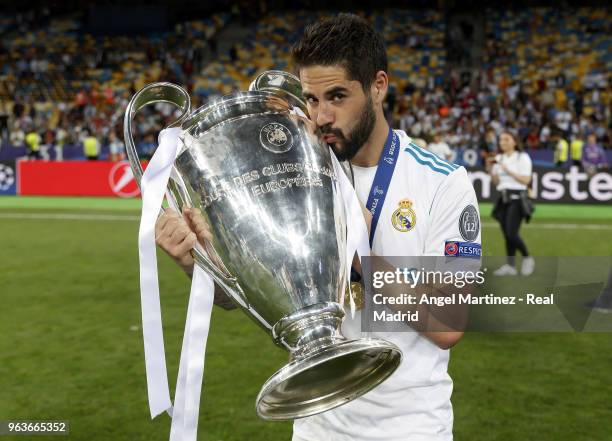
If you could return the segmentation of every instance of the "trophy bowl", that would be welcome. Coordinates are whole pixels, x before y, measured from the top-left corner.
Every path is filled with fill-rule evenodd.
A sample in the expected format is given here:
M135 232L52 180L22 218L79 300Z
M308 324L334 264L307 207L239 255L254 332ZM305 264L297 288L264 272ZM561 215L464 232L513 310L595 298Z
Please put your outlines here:
M169 202L179 210L184 206L199 207L212 232L212 241L204 248L199 243L193 251L196 264L202 267L240 308L270 335L275 343L289 352L290 361L267 380L256 399L256 413L265 420L285 420L306 417L344 404L376 387L394 372L402 358L401 351L392 343L377 338L346 339L339 330L345 314L341 304L350 271L346 264L346 217L329 148L320 141L308 120L292 112L292 105L273 89L234 93L191 113L188 92L171 83L154 83L145 87L133 97L126 112L124 129L128 155L135 177L139 180L142 174L132 136L132 121L136 113L146 105L159 102L173 103L183 111L174 126L181 127L180 144L168 187Z

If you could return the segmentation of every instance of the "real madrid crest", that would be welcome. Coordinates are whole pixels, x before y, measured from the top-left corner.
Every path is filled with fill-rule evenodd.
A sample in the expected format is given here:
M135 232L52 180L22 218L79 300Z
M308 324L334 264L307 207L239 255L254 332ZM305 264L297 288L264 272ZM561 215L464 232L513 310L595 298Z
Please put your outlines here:
M393 212L391 221L395 229L401 232L406 232L411 230L415 227L416 223L416 213L412 207L413 203L410 199L402 199L399 203L399 208Z
M292 135L289 129L282 124L278 123L267 123L260 131L260 144L266 149L274 153L283 153L288 151L291 149L293 142Z

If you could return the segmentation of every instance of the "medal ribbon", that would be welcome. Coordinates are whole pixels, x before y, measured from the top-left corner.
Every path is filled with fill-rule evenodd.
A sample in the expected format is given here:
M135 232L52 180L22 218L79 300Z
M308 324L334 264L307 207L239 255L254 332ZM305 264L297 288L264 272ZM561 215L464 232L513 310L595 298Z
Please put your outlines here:
M381 156L378 163L378 166L366 204L366 208L372 213L372 220L369 241L371 247L378 222L394 171L399 154L399 136L390 128Z

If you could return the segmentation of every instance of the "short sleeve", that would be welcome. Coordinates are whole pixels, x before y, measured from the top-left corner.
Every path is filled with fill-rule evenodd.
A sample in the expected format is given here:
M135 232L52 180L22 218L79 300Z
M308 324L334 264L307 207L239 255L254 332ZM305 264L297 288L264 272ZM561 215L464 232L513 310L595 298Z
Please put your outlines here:
M500 164L502 157L502 156L498 154L498 155L495 156L495 161L491 169L491 173L497 175L499 175L500 174L502 170Z
M517 173L522 176L531 176L532 174L532 163L531 159L527 153L523 152L522 152L519 157L518 166L519 170L517 170Z
M481 227L478 203L474 189L465 169L461 167L448 176L440 185L436 192L431 206L430 215L431 222L424 248L424 256L437 256L454 255L460 257L481 257Z

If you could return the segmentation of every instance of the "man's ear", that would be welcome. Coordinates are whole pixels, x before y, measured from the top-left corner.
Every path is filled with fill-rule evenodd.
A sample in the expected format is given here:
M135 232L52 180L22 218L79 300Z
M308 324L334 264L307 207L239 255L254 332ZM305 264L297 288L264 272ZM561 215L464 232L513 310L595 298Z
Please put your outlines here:
M381 70L377 72L374 80L372 84L371 89L374 104L380 104L384 102L385 97L388 90L388 78L387 73Z

